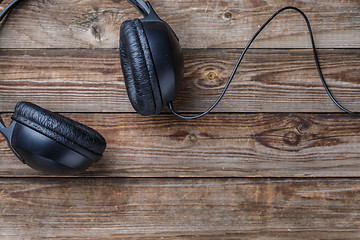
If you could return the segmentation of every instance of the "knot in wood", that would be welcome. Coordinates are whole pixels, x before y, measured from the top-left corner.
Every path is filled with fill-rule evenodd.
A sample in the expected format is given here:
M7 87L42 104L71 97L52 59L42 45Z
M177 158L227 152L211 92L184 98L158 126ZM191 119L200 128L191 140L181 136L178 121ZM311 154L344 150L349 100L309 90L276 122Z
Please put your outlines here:
M201 88L209 89L212 88L217 88L222 86L225 84L223 79L219 77L219 72L212 70L208 70L201 73L205 76L204 77L198 78L195 83L195 84Z
M210 72L209 71L207 75L208 79L208 80L212 81L216 81L218 78L218 76L215 72L211 71Z
M229 12L225 12L224 15L224 19L226 20L230 20L232 18L232 14Z
M190 141L192 142L196 142L197 140L197 139L196 135L191 133L189 136Z
M284 143L291 146L294 146L298 145L301 139L301 136L298 134L294 132L289 132L285 134L283 139Z
M300 123L297 127L297 131L301 134L307 134L310 127L308 123L304 122Z
M102 40L103 35L104 37L105 32L105 28L101 25L97 23L94 23L91 27L91 32L94 37L96 41L101 42Z

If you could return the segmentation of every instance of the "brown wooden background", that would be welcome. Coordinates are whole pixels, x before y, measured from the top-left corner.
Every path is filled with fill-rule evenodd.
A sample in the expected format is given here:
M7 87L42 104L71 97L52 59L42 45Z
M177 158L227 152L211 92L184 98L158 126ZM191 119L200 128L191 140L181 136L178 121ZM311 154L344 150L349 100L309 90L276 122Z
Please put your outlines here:
M7 125L17 100L30 101L63 114L97 129L107 139L108 147L101 161L79 177L57 177L43 175L20 163L10 151L4 138L0 138L0 239L51 239L55 238L82 239L128 239L133 238L152 239L360 239L360 120L341 112L327 97L316 71L306 27L300 15L290 11L278 16L260 36L246 56L226 96L212 114L199 120L183 121L165 111L160 116L144 117L135 114L127 98L119 59L118 38L121 21L141 16L127 1L95 0L26 0L0 24L0 108ZM301 8L308 16L312 25L322 68L330 88L343 105L355 111L360 111L360 6L359 0L298 1L252 0L185 0L151 0L152 4L160 16L170 24L179 36L185 54L185 80L175 104L180 113L197 113L208 107L221 91L242 49L261 24L280 7L291 5ZM1 9L10 1L0 3Z

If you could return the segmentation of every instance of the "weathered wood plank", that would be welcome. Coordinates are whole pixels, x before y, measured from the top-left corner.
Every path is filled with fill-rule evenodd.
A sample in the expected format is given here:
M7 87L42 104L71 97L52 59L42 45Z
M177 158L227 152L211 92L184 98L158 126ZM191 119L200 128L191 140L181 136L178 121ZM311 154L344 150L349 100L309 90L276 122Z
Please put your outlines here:
M65 114L70 117L94 128L103 134L108 143L108 147L99 163L95 164L84 176L146 177L218 177L319 177L360 177L360 119L345 115L273 114L213 114L200 120L188 121L183 121L167 114L155 117L142 117L135 114ZM27 176L40 176L37 172L18 161L8 148L5 140L1 137L0 146L0 176L14 177Z
M251 239L342 239L354 240L359 238L360 210L360 179L305 179L301 180L235 179L76 179L33 179L0 179L0 204L0 235L1 239L59 239L103 239L116 238L127 239L131 238L148 239L174 239Z
M300 0L295 2L287 0L281 1L267 0L263 1L253 0L238 1L234 0L214 0L200 1L187 0L183 1L169 0L162 1L152 0L151 2L160 16L172 26L180 38L183 47L190 48L242 48L256 31L276 10L287 5L293 5L300 8L306 12L312 24L317 45L322 48L360 48L360 42L360 4L358 0L348 0L310 1ZM7 20L0 32L0 48L117 48L120 25L122 21L141 16L127 1L102 1L92 0L72 1L70 5L68 0L46 1L28 0L16 9ZM261 48L309 48L310 42L306 27L300 15L291 12L284 14L274 21L259 37L253 46Z
M0 50L0 110L9 112L13 111L13 107L17 101L24 100L34 102L55 111L68 112L133 112L126 93L117 50L86 50L82 49L62 50L42 49L38 50ZM316 71L311 50L273 50L259 49L249 51L225 97L214 111L219 112L342 112L331 101L326 94ZM217 49L205 50L199 49L195 50L185 49L185 79L181 90L175 103L176 110L187 112L199 112L204 110L214 102L225 85L241 51ZM333 93L343 105L354 111L360 111L360 49L319 50L319 54L324 75Z
M311 52L307 49L310 45L308 34L300 16L289 12L278 18L259 37L247 56L225 98L212 114L200 120L182 121L168 114L147 118L125 112L133 112L126 95L118 55L118 37L121 21L139 16L127 1L93 0L70 1L66 0L48 1L26 0L0 26L0 110L11 113L16 102L22 100L31 101L55 111L68 112L67 116L93 127L104 135L109 144L103 159L80 178L23 178L44 176L19 162L7 147L5 140L0 137L0 239L115 239L194 239L360 239L360 120L345 114L303 114L310 113L339 112L326 95L315 70ZM258 27L278 8L288 5L296 5L307 13L312 24L317 45L321 48L342 48L319 50L321 64L330 87L340 102L354 111L360 111L360 4L358 0L300 1L246 0L200 1L150 0L156 10L176 31L184 48L186 66L184 84L174 105L180 112L199 112L207 108L216 98L227 80L241 50ZM350 179L260 178L256 177L359 177ZM166 177L221 177L217 178L170 178ZM10 0L1 1L0 9ZM5 114L5 119L8 124L10 114ZM225 177L255 177L246 179ZM301 112L292 115L285 112Z

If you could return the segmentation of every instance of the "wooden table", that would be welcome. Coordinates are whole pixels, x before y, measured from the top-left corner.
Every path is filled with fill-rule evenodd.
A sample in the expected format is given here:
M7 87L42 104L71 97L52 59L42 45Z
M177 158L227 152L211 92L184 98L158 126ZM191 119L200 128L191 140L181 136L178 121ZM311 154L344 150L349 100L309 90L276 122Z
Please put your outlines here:
M127 98L119 59L118 40L121 21L141 16L127 1L95 0L51 0L44 1L26 0L7 17L0 30L0 108L7 124L17 101L30 101L84 123L98 130L107 140L108 146L102 160L78 177L59 177L43 175L20 163L8 148L4 138L0 138L0 239L106 239L122 238L164 239L360 239L360 120L342 112L330 101L325 92L315 69L308 32L301 16L292 11L282 14L262 33L246 56L226 96L213 113L199 120L185 121L178 119L166 110L159 116L143 117L135 114ZM354 111L360 111L360 0L297 1L249 0L196 1L152 0L152 4L160 16L172 26L180 38L185 58L185 80L174 106L182 113L198 113L208 107L220 93L242 49L261 24L280 7L291 5L301 8L308 16L312 24L322 68L330 88L343 105ZM9 1L3 1L0 7L4 7Z

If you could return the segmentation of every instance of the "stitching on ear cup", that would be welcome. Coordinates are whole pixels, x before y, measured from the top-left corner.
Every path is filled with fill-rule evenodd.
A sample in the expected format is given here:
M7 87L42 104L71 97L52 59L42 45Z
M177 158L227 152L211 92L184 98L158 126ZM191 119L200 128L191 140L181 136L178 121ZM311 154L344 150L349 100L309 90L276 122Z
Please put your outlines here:
M159 113L162 108L162 102L160 92L157 81L155 70L151 56L149 46L146 40L146 36L139 18L132 21L126 21L121 25L120 36L120 53L122 69L129 98L132 105L137 112L143 115L151 115Z
M16 105L14 113L11 118L16 121L21 123L57 141L74 150L74 145L80 146L87 150L99 155L102 155L106 147L106 142L102 135L93 129L87 126L72 120L66 117L42 108L34 104L27 102L20 102ZM80 149L76 146L76 150Z

